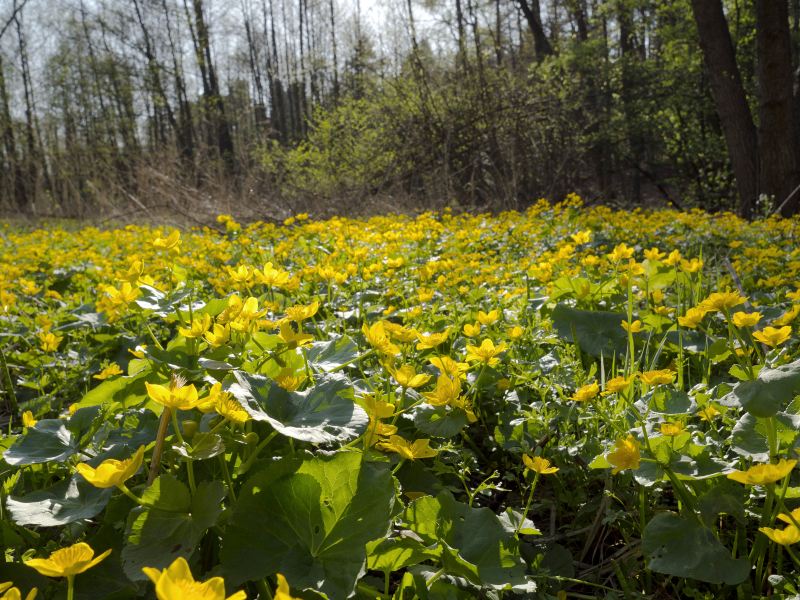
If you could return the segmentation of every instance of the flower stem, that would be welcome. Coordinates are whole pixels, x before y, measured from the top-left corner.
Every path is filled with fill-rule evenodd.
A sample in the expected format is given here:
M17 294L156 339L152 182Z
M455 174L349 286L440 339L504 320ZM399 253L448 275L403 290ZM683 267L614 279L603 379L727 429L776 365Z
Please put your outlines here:
M518 536L523 524L526 519L533 496L535 490L540 476L540 472L536 472L533 480L522 516L515 532L516 535Z
M67 595L67 600L74 600L74 575L67 575L68 588Z
M170 418L171 408L165 407L160 419L153 455L151 461L150 469L147 482L147 486L151 485L157 476L163 451L163 447Z

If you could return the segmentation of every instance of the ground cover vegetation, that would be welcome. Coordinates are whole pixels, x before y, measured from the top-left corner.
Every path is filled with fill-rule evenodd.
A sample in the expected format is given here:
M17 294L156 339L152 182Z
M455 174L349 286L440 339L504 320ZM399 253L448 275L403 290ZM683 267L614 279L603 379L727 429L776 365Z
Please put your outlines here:
M0 440L0 593L3 598L82 598L519 598L760 598L797 596L800 486L796 468L800 371L795 320L800 311L798 222L777 217L748 223L728 213L587 209L572 195L556 207L540 201L526 212L476 215L437 214L315 221L302 214L280 226L261 222L243 226L224 214L213 227L184 230L132 226L112 230L0 227L0 372L3 434Z

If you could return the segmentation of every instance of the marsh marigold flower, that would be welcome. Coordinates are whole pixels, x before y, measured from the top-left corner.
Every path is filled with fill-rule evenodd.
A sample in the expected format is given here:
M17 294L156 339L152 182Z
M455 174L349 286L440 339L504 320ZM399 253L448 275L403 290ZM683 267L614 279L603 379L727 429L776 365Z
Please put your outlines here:
M391 435L389 439L378 443L378 448L385 451L395 452L405 459L413 460L432 457L437 455L438 451L429 447L430 439L418 439L413 442L410 442L401 436Z
M213 577L204 582L195 581L187 562L183 557L178 557L170 566L163 570L145 566L142 571L155 585L155 590L158 600L247 600L245 591L239 591L226 598L224 578L220 577Z
M193 384L186 386L182 385L182 381L175 379L167 386L145 382L145 386L149 397L154 401L170 409L185 410L189 410L195 407L198 402L198 392Z
M626 320L622 320L621 324L622 328L626 331L630 333L638 333L642 331L642 322L637 319L630 323Z
M24 561L25 565L34 569L42 575L49 577L73 577L97 565L111 553L111 548L95 558L93 549L87 543L81 542L55 551L47 559L35 558Z
M598 395L600 390L598 382L593 382L593 383L585 385L577 389L571 397L572 400L579 402L584 402L593 399Z
M101 380L105 380L111 377L123 374L123 371L117 363L112 363L103 369L97 374L93 376L94 379Z
M0 600L22 600L22 595L18 588L13 586L13 582L0 583ZM25 597L25 600L34 600L38 592L37 588L33 587Z
M776 464L760 464L752 466L745 471L736 470L727 475L728 478L746 485L764 485L772 483L782 479L791 472L798 460L790 460L782 459Z
M540 456L530 456L524 453L522 459L525 468L535 472L538 474L543 475L555 474L560 469L552 466L550 461Z
M134 476L141 466L143 461L145 447L141 445L133 456L124 460L106 459L95 468L86 463L77 464L76 468L77 472L87 481L94 486L102 489L121 486L129 479Z
M633 435L629 435L626 439L617 439L615 443L615 449L607 454L607 460L613 467L612 473L617 474L621 471L627 469L637 470L640 465L640 454L639 445L636 439Z
M622 391L629 387L629 386L633 380L633 376L626 378L623 376L617 376L606 381L604 390L602 393L603 396Z
M787 341L793 329L787 325L787 326L776 328L769 326L760 331L753 332L753 337L757 340L771 347L775 347Z
M657 370L647 371L640 374L640 379L645 385L652 386L662 384L670 384L674 382L676 374L674 371L667 369Z
M751 327L757 324L763 316L758 312L748 313L740 311L733 314L732 319L733 324L738 328Z
M465 347L467 352L466 361L475 361L483 363L489 366L496 366L501 360L496 357L507 349L506 343L502 342L496 347L491 339L484 339L480 346L468 345Z

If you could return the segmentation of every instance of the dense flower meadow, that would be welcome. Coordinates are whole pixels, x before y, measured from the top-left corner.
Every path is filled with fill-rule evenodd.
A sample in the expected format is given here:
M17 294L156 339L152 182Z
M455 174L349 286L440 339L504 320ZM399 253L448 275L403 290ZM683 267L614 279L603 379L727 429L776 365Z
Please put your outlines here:
M800 361L796 319L800 313L800 221L773 218L747 223L729 214L587 208L574 195L555 207L541 201L524 213L486 215L431 214L317 221L300 214L281 225L262 222L244 225L222 214L214 227L185 230L139 226L110 229L0 225L0 539L6 552L0 567L0 598L396 599L525 598L797 598L800 585L800 481L796 468L800 427Z

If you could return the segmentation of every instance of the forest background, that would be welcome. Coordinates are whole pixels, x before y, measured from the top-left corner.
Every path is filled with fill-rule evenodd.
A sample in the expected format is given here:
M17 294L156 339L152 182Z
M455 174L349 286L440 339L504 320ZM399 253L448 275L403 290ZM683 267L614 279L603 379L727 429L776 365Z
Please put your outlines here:
M279 219L310 210L317 215L451 207L479 210L523 209L541 197L557 200L574 191L590 202L735 211L746 217L778 211L790 216L800 208L798 166L800 131L800 0L234 0L3 0L0 4L0 213L38 216L134 218L170 211L200 221L221 211L245 218Z

